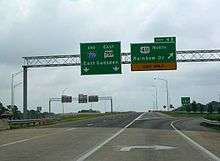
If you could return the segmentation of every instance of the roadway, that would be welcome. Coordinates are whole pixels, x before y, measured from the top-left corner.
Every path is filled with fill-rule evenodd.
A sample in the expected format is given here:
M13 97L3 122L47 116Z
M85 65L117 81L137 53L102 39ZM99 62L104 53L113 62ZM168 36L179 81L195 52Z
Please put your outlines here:
M63 123L51 126L38 128L20 129L16 130L0 131L0 160L3 161L82 161L136 161L193 161L198 160L200 161L215 160L219 161L220 153L220 132L200 126L201 119L179 118L174 118L158 113L144 113L144 114L132 112L128 113L108 116L90 120L75 122Z

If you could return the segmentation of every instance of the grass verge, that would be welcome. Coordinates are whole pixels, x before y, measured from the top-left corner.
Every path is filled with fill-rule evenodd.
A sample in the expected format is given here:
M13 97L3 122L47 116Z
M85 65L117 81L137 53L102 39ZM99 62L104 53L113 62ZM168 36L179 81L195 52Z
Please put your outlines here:
M17 129L22 128L37 127L41 126L52 125L57 123L66 122L79 121L83 120L96 119L94 118L110 115L116 114L114 113L96 113L94 114L83 114L71 115L59 116L58 118L51 120L47 120L45 124L44 125L30 124L10 124L10 129Z

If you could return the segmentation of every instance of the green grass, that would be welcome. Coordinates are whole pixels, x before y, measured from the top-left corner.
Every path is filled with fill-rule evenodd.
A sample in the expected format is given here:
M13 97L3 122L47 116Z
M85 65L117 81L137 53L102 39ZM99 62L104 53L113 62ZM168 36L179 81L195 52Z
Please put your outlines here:
M199 124L202 126L204 126L210 128L215 129L220 131L220 126L216 125L213 125L209 124L202 122L204 123Z
M112 115L112 113L101 113L87 114L83 114L84 113L75 115L70 115L60 116L60 117L53 120L48 121L46 125L50 125L55 124L61 122L65 122L78 121L85 120L94 119L98 117L110 115ZM41 126L46 126L44 125L38 125L22 124L10 124L10 129L14 129L25 128ZM117 114L115 113L113 113L113 114Z
M71 115L62 116L61 119L62 122L74 121L85 120L91 119L103 116L110 115L112 114L110 113L104 113L106 114L102 113L98 113L100 114L85 114Z
M173 117L203 117L210 120L215 120L220 121L220 114L214 113L216 114L212 114L202 113L204 114L200 113L192 113L194 112L189 113L185 112L162 112L162 113L169 115Z
M181 112L167 112L163 111L165 112L160 112L168 115L169 115L173 117L204 117L208 114L202 113L204 114L200 113L195 113Z
M209 114L203 117L206 119L213 120L220 121L220 114Z

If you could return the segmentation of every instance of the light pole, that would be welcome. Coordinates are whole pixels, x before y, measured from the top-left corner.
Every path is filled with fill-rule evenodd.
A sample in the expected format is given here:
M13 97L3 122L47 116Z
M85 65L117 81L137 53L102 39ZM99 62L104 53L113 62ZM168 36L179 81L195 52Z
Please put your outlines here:
M22 73L22 71L18 71L20 72L13 73L11 77L11 106L14 107L14 91L15 87L21 84L23 82L18 83L14 85L14 77L21 73Z
M160 80L165 82L166 84L166 90L167 96L166 94L167 104L167 108L169 112L169 93L168 84L168 80L164 79L157 77L159 78L154 78L154 80Z
M154 88L155 88L155 102L156 110L158 110L158 106L157 95L157 87L154 85L151 86Z
M62 101L62 112L64 116L64 103ZM67 89L68 88L63 89L62 92L61 98L62 100L62 96Z

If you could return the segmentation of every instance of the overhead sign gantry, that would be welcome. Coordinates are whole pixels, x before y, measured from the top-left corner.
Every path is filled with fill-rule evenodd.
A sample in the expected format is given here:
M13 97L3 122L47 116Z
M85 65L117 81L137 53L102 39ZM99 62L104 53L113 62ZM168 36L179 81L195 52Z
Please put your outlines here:
M85 69L86 68L88 64L83 65L84 56L76 55L70 54L72 55L61 55L41 56L37 56L23 57L24 61L24 64L22 65L23 69L23 110L24 114L27 114L27 68L51 67L72 66L78 66L82 65L81 69ZM213 50L192 50L176 51L176 58L177 62L209 62L220 61L220 50L215 49ZM109 69L102 69L104 65L97 67L97 63L92 67L90 71L86 71L89 72L86 74L117 74L121 73L121 63L124 64L131 64L132 62L131 57L131 53L118 53L118 52L120 48L117 44L118 47L112 51L121 57L117 58L118 64L114 62L109 63L108 66ZM155 43L161 43L167 41L172 41L165 38L155 38ZM114 60L111 60L112 54L111 52L106 52L106 60L112 61ZM89 58L84 58L87 59L94 59L94 53L92 53L88 54L88 51L87 54L91 57ZM81 51L86 54L86 51L85 52L82 45L82 49ZM101 72L94 71L94 69L99 70L101 70ZM83 75L87 73L82 72L80 73ZM96 53L97 55L100 51L100 50L95 52L98 52ZM149 49L143 49L143 51L147 50ZM119 65L117 66L112 66L114 65ZM111 66L111 70L110 72L110 68Z

